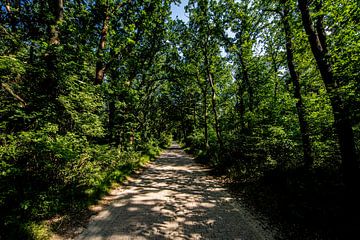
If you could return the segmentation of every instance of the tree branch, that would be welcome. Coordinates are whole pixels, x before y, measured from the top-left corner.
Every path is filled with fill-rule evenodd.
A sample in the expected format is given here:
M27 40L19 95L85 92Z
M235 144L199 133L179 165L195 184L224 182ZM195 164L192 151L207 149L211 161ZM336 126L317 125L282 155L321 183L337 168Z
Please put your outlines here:
M2 88L12 95L15 98L21 102L22 107L25 107L27 105L25 101L19 96L13 92L13 91L9 85L5 83L1 83Z

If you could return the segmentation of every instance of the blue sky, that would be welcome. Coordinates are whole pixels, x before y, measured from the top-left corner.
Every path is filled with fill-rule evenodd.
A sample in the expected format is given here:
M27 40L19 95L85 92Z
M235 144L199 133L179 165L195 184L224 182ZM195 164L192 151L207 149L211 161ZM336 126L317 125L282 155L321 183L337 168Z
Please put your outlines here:
M171 16L174 20L177 17L182 20L184 21L188 21L188 19L185 13L184 7L188 4L188 0L181 0L181 4L179 5L171 4L172 15Z

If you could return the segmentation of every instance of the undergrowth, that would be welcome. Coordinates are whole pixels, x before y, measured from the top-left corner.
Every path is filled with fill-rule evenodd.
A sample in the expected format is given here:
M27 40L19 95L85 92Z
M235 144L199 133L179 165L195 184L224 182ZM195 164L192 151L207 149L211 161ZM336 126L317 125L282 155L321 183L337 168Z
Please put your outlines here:
M208 149L204 148L203 139L193 137L185 140L183 144L186 151L194 154L199 162L207 164L212 167L214 174L225 176L227 180L227 185L233 194L237 196L251 208L258 212L280 230L277 238L298 240L309 239L333 240L342 239L351 239L357 228L358 221L356 217L359 212L359 199L356 195L354 189L348 189L344 184L341 177L341 170L337 164L336 155L332 160L315 165L307 170L298 163L299 156L293 154L286 148L275 148L264 144L260 145L248 138L236 143L230 143L221 152L216 143L211 143Z
M154 140L142 145L138 144L137 148L129 147L125 149L107 144L97 144L73 133L69 132L64 135L59 134L56 125L50 125L38 131L29 131L1 138L0 154L1 162L0 189L2 193L0 197L0 210L1 214L0 225L0 239L46 239L50 236L51 228L45 220L61 215L65 215L69 212L81 211L97 201L100 197L107 193L112 184L123 182L132 172L157 156L161 150L159 142Z

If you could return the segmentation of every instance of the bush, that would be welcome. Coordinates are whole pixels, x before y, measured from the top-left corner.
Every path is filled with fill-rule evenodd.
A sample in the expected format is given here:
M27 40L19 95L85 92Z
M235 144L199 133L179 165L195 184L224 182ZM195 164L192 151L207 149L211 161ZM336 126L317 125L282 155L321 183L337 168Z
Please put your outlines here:
M42 228L38 228L34 223L76 207L84 206L104 193L113 181L121 181L144 161L140 154L131 150L123 151L119 148L106 145L93 144L84 137L68 131L64 136L60 134L56 124L48 124L39 130L23 132L12 135L2 136L0 150L0 189L2 193L0 197L0 210L2 217L0 224L5 233L8 229L21 229L26 232L33 232L39 236L43 234ZM160 151L155 140L144 145L144 153L154 157ZM25 219L30 223L24 227L20 219Z

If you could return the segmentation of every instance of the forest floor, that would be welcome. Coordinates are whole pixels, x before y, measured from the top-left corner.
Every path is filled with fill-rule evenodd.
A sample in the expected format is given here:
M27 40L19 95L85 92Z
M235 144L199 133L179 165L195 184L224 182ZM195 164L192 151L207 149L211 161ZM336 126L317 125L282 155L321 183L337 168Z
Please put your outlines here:
M192 156L185 153L178 145L174 144L166 150L139 175L122 186L115 189L102 200L108 203L92 206L92 211L97 213L87 220L86 228L78 229L69 238L78 240L87 239L207 239L274 239L275 231L270 229L268 224L259 218L228 192L220 178L210 176L210 169L195 162ZM52 239L62 239L59 235Z

